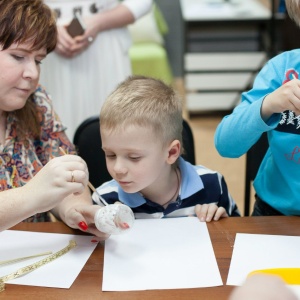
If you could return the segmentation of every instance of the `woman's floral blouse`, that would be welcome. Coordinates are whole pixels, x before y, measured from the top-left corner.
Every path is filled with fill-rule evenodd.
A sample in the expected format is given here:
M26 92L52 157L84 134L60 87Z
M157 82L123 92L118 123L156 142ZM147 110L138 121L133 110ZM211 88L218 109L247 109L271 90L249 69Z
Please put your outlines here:
M16 131L16 118L13 114L9 114L7 118L7 127L5 137L5 144L0 146L0 191L17 187L23 186L53 157L61 155L58 147L62 147L66 152L74 154L75 150L74 146L70 141L64 132L65 128L56 114L53 109L52 102L46 91L39 85L30 101L34 101L36 105L41 126L41 139L35 140L29 136L22 140L19 140ZM49 213L39 213L23 221L29 222L49 221Z

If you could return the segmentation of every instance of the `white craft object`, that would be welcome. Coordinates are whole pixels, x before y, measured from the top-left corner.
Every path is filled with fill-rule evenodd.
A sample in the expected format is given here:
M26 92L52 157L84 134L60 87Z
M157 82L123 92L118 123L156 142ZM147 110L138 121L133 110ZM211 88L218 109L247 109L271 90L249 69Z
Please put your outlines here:
M109 234L119 234L124 233L130 229L133 225L134 221L134 215L131 209L127 206L123 204L113 204L111 205L105 206L99 209L95 215L94 221L96 226L99 231Z

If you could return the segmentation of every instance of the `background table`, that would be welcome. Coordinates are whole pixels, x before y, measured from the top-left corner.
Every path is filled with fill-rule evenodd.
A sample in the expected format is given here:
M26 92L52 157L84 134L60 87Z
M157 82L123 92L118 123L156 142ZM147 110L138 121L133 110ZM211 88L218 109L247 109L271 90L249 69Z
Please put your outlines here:
M185 73L186 99L187 111L194 113L217 110L232 110L240 100L240 93L251 88L253 80L257 73L261 69L268 57L269 48L272 48L271 31L271 11L257 0L233 0L229 1L207 0L180 0L182 14L185 26L185 52L183 65Z
M41 287L6 284L6 290L0 294L0 299L70 299L75 300L79 299L90 300L88 299L119 300L172 300L187 299L191 300L210 299L228 299L228 297L234 287L225 285L218 287L190 289L166 290L158 290L123 292L102 292L101 288L102 284L103 267L104 249L103 245L99 244L75 281L70 289L45 288ZM300 217L281 217L238 217L226 218L219 221L207 224L221 275L224 284L226 284L233 248L236 233L276 234L281 235L289 235L296 236L300 235ZM58 222L52 223L20 223L11 229L20 230L57 233L76 234L83 234L80 232L69 228L62 223Z

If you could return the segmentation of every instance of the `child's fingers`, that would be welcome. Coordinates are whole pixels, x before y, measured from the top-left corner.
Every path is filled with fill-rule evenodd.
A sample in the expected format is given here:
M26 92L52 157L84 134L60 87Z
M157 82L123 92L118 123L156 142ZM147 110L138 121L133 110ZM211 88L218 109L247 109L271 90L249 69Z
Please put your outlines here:
M217 205L213 204L207 204L199 205L199 204L195 206L195 211L198 218L199 218L201 222L210 222L212 219L215 213L218 208Z
M207 213L206 220L204 221L209 222L213 219L216 220L216 218L217 212L218 212L220 208L224 208L223 207L219 207L215 204L209 204ZM225 212L223 210L220 216ZM219 216L217 220L220 218Z
M218 210L218 206L215 204L209 204L208 207L207 215L205 220L206 222L210 222L213 218Z
M215 214L214 219L216 221L220 219L222 217L228 217L228 215L225 209L226 208L220 207L219 206Z
M205 222L207 212L208 208L208 204L202 204L204 205L197 204L195 207L195 212L197 216L201 222Z
M207 204L199 205L199 204L195 206L195 212L197 216L200 220L202 222L209 222L213 219L214 220L218 220L222 217L228 217L228 215L223 207L219 207L215 204Z

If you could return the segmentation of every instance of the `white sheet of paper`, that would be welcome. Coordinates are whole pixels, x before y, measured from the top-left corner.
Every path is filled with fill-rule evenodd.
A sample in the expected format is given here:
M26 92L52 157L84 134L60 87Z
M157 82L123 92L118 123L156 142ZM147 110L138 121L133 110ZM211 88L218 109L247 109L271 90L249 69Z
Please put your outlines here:
M38 254L43 252L52 251L52 254L62 249L68 245L70 240L75 240L78 245L67 253L53 261L23 276L7 282L7 284L14 284L38 286L62 288L69 288L75 280L78 275L97 245L91 242L92 236L85 236L64 234L46 233L7 230L0 233L0 261ZM48 256L41 256L16 263L0 266L0 277L7 275L18 270L18 269L39 261Z
M202 223L195 217L185 217L187 218L153 219L144 219L136 220L132 229L125 234L112 236L105 242L105 247L103 280L102 291L120 291L139 290L162 289L177 289L218 286L223 285L211 242L206 223Z
M254 270L273 268L279 268L300 267L300 257L299 253L300 245L300 237L296 236L267 235L259 234L245 234L237 233L235 240L233 253L232 257L227 281L227 285L242 285L249 273Z

